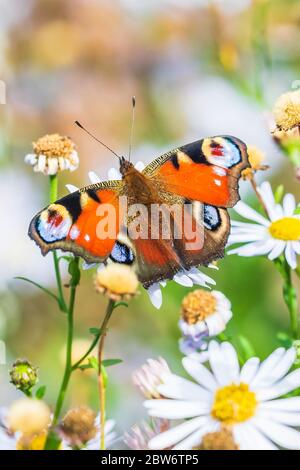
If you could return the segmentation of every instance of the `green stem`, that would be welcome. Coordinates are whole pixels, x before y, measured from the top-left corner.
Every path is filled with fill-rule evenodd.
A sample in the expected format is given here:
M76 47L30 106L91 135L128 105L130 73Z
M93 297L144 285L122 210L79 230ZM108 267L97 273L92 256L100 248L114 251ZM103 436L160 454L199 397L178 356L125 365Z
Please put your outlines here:
M53 253L53 257L55 273L58 292L58 303L60 308L63 312L67 313L68 309L64 297L62 282L59 266L59 261L56 250ZM50 178L50 193L49 195L50 203L54 203L58 197L58 179L57 175L50 175L49 180Z
M68 315L68 324L67 341L66 354L65 369L64 374L55 408L53 420L53 427L57 424L64 401L67 388L70 378L72 371L72 347L73 337L74 323L73 319L76 290L76 285L72 286L71 285L70 300Z
M100 331L102 332L99 344L98 355L98 383L99 391L100 413L100 449L105 451L105 432L106 410L106 381L104 376L104 372L102 364L104 349L104 343L106 335L107 327L108 323L113 312L115 306L115 302L110 299L107 307L104 319L102 323Z
M274 262L283 279L283 297L289 311L292 337L295 339L298 339L299 324L298 313L298 306L297 293L295 288L292 283L292 273L290 267L285 259L278 258Z

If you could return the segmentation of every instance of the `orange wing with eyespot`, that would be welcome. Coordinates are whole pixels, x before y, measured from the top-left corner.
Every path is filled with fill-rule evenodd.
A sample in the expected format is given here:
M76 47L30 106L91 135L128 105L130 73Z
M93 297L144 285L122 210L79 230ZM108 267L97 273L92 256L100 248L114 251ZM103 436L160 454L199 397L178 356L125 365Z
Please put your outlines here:
M104 261L110 254L115 244L120 227L120 218L119 195L122 188L122 181L109 181L92 185L70 194L45 208L32 219L29 229L29 235L40 247L43 255L47 254L50 250L59 249L72 252L76 255L82 257L89 263Z
M240 140L231 136L215 136L217 137L207 138L182 146L159 157L151 163L145 168L144 173L151 178L158 179L164 186L167 191L178 195L190 200L196 200L211 205L219 207L233 207L239 199L238 188L238 182L242 170L249 166L246 145Z

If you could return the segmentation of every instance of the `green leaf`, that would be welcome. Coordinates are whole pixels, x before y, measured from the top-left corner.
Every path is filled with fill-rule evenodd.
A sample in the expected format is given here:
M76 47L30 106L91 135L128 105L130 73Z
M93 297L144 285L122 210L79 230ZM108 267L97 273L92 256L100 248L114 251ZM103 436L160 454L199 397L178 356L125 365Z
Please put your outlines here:
M299 215L300 213L300 205L299 205L295 208L294 213L294 215Z
M40 387L36 390L35 397L38 399L42 399L45 395L46 391L46 387L45 385Z
M91 327L90 329L89 327L89 331L92 335L99 336L102 334L102 330L99 328L95 327Z
M120 302L116 302L113 308L114 309L115 309L120 306L128 307L128 303L127 303L123 301L118 301Z
M70 262L68 267L68 271L71 277L70 285L72 286L76 286L79 284L81 275L80 269L78 265L78 258L73 258Z
M93 356L88 358L88 362L91 368L93 368L98 371L98 359L95 357Z
M243 352L243 354L246 360L247 360L250 358L255 356L255 351L252 345L248 339L245 336L241 335L240 334L239 339Z
M89 369L93 368L93 366L89 364L85 364L77 366L77 369L79 369L83 371Z
M123 362L121 359L107 359L102 361L102 365L105 367L108 367L119 364Z
M46 288L36 282L29 279L25 277L19 276L18 276L13 279L20 280L22 280L31 284L35 286L40 289L48 295L55 299L58 303L59 301L59 300L57 296L52 292Z

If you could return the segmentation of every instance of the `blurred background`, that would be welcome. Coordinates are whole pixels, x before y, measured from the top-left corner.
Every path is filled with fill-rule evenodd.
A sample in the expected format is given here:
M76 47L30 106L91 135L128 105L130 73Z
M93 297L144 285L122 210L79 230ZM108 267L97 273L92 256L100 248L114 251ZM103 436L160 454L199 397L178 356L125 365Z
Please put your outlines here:
M47 384L46 400L53 405L62 375L66 320L51 299L33 287L14 279L15 276L25 276L54 289L52 257L43 258L39 250L27 235L29 221L48 201L48 179L25 166L24 157L31 149L31 142L44 134L56 132L70 136L77 144L80 156L80 169L73 173L65 172L60 175L60 196L66 195L65 183L81 186L88 184L87 171L94 170L103 178L115 163L113 156L73 125L76 118L119 153L126 154L128 150L132 95L136 96L137 104L133 159L147 162L168 149L207 136L218 134L232 134L263 150L271 169L257 178L270 179L275 188L280 182L299 199L299 188L292 166L272 141L269 130L269 113L277 96L293 87L300 76L300 2L296 0L164 0L121 0L112 2L108 0L0 0L0 79L6 84L6 104L0 104L0 192L2 211L0 238L0 339L6 343L6 364L0 365L0 405L7 405L18 394L9 383L7 370L16 357L26 357L40 368L40 384ZM115 312L106 344L106 357L122 358L124 362L109 369L108 415L116 419L120 431L138 421L143 414L142 401L131 382L131 373L149 357L165 356L175 372L183 373L178 345L179 331L177 326L181 301L188 290L171 281L163 291L163 306L159 311L154 308L143 290L127 309L122 307ZM257 354L263 358L278 345L277 331L289 331L289 318L281 293L281 280L271 263L264 259L228 256L219 263L219 272L208 270L222 292L231 299L234 315L227 332L238 347L240 334L248 338ZM78 349L91 340L88 328L99 326L107 300L93 291L92 272L86 271L82 276L76 309L76 336ZM66 405L89 404L97 409L97 387L94 375L76 371L72 380ZM240 182L244 200L256 204L248 182Z

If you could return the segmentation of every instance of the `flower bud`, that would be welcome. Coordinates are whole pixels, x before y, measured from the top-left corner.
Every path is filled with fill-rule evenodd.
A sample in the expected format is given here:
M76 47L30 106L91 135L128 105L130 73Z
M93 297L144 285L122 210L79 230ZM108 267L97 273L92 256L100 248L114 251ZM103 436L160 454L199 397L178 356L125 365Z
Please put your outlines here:
M38 382L38 376L37 374L38 368L34 367L28 360L24 359L19 359L14 362L12 367L9 372L11 380L10 382L18 389L25 393L29 392L34 385Z

